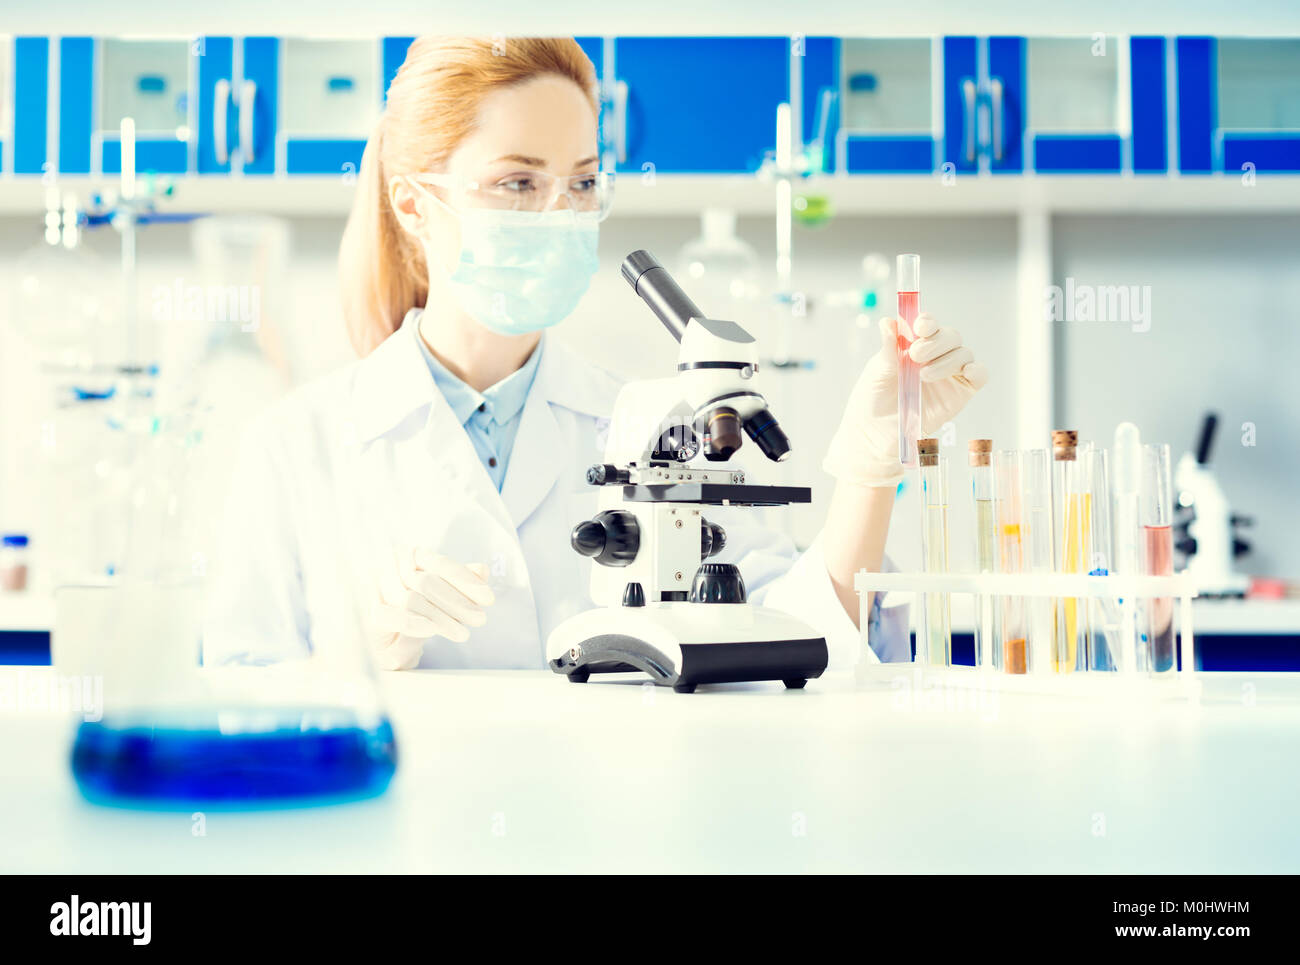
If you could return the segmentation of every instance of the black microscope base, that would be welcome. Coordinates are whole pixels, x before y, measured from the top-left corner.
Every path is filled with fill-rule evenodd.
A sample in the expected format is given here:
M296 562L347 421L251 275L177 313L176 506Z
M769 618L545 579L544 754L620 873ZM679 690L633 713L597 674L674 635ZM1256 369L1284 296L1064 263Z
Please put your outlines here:
M680 643L681 665L676 667L670 658L638 638L617 634L606 634L584 640L580 647L548 662L551 669L577 683L586 683L593 674L645 673L655 685L670 686L678 693L692 693L699 684L731 683L780 680L789 689L802 689L808 680L819 677L827 667L828 653L825 639L820 637L794 640L698 643Z

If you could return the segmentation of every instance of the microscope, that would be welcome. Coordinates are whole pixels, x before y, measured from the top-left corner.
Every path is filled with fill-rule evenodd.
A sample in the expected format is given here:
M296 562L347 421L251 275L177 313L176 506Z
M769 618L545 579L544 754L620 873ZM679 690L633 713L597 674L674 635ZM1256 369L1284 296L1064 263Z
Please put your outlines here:
M1250 551L1250 544L1239 531L1253 523L1252 518L1232 512L1226 496L1210 464L1210 458L1218 422L1218 415L1212 412L1204 416L1195 452L1186 452L1175 468L1173 482L1177 497L1175 516L1175 547L1185 558L1185 572L1194 581L1199 595L1209 597L1243 597L1249 586L1250 578L1233 570L1234 561Z
M587 483L600 488L596 517L578 523L571 532L572 549L594 561L590 592L598 607L568 618L548 635L546 652L550 668L580 684L594 673L645 673L656 684L689 694L700 684L780 680L789 688L801 688L824 671L829 656L824 636L790 614L748 603L742 575L733 563L708 562L725 548L726 532L708 516L710 506L766 507L811 502L810 488L748 483L743 468L731 461L748 436L767 459L781 463L790 453L790 443L757 388L757 341L736 322L707 318L648 251L638 249L623 260L622 275L680 345L675 377L627 383L618 394L602 463L587 469Z

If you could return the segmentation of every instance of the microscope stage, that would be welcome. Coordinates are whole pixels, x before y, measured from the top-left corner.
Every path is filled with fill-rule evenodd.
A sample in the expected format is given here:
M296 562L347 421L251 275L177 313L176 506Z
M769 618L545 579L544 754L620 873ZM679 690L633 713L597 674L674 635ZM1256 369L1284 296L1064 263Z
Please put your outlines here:
M624 500L635 502L664 502L751 506L772 506L811 502L811 491L810 487L694 482L682 482L667 484L631 484L622 486Z

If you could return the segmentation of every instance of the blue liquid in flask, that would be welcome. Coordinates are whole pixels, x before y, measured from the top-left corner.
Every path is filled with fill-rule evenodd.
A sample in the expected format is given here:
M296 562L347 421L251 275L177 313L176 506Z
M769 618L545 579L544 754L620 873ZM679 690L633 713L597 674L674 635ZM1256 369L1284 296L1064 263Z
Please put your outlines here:
M396 747L390 722L382 716L364 724L353 714L323 714L319 711L280 711L235 711L198 719L169 721L163 718L121 716L80 723L72 751L72 773L83 795L91 802L150 808L181 808L199 805L235 809L336 803L373 797L385 792L396 769Z

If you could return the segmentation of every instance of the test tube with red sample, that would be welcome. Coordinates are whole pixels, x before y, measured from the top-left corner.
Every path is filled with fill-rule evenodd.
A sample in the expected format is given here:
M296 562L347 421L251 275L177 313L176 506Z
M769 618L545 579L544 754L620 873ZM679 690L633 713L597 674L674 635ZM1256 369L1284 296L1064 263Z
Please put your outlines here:
M1141 524L1141 546L1145 571L1148 575L1169 576L1173 574L1172 518L1173 506L1170 467L1170 452L1168 444L1143 445L1140 504ZM1146 665L1152 673L1161 673L1176 670L1175 647L1175 633L1173 625L1173 599L1165 597L1146 600L1145 643Z
M915 339L914 323L919 313L919 254L900 254L897 258L897 296L898 306L897 339L899 440L899 457L903 467L912 468L917 465L917 441L921 434L921 396L920 367L911 357L908 350Z

